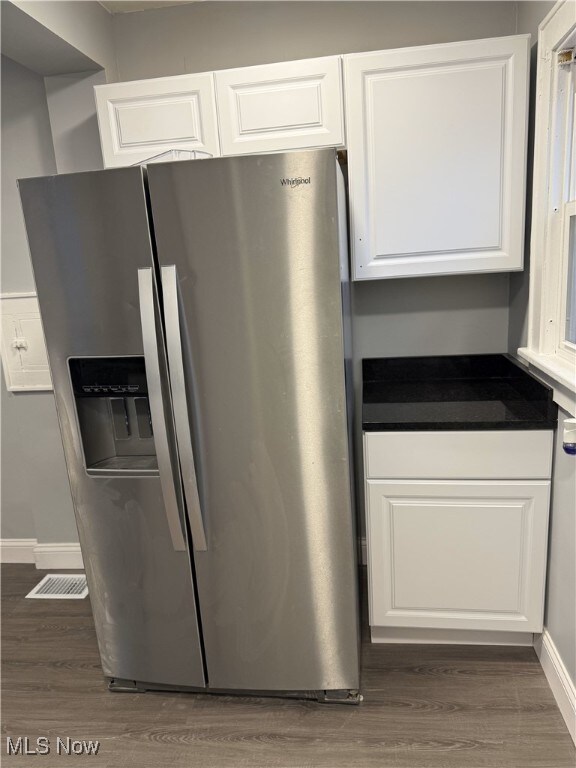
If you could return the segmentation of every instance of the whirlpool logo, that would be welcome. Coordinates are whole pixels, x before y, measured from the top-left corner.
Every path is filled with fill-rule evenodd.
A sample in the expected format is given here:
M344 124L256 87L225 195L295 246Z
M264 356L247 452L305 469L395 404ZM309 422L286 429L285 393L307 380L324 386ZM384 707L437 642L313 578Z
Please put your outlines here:
M302 185L309 185L311 182L311 176L307 177L281 178L280 182L282 186L288 186L293 188L298 187Z

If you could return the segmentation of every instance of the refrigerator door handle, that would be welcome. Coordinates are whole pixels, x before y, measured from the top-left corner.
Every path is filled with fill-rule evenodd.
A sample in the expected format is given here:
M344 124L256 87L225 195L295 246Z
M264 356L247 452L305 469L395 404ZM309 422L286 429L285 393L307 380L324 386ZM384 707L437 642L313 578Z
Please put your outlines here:
M161 266L164 313L168 357L177 442L181 461L181 470L194 551L207 551L208 547L200 502L190 427L182 349L179 311L177 274L175 265Z
M172 464L162 389L156 320L154 286L152 268L138 269L139 299L144 353L150 410L159 472L166 517L174 549L179 552L187 549L182 529L175 478Z

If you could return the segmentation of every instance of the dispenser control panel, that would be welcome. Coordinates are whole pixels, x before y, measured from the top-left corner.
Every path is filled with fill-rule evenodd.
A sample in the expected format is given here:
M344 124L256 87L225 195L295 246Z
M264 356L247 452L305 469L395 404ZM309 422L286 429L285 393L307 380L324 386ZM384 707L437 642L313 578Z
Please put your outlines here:
M98 383L91 385L82 385L81 394L90 395L103 395L126 394L134 394L139 393L143 390L137 385L111 384L103 385Z
M69 361L71 377L74 393L77 396L105 397L110 396L144 396L148 395L144 361L144 357L122 357L120 358L74 358Z

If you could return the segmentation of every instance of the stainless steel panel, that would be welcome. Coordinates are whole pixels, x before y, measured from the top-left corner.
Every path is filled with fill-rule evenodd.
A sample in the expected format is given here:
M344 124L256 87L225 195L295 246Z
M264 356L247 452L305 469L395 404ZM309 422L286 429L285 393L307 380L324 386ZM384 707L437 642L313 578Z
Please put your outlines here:
M126 400L122 397L112 397L109 400L112 417L114 434L115 440L126 440L130 438L130 430L126 406Z
M110 677L182 686L204 687L204 680L187 553L174 551L163 512L163 495L158 477L118 478L89 478L76 484L74 499L78 529L88 581L104 674Z
M143 439L147 439L151 438L153 434L149 404L147 398L139 397L134 398L134 405L139 438Z
M159 346L162 342L161 329L157 331L158 317L154 292L153 267L138 270L140 309L145 361L151 414L155 437L154 439L167 523L170 531L174 549L178 551L186 550L185 535L183 531L178 500L178 479L170 450L165 399L162 387L159 353ZM178 459L174 455L174 462Z
M194 552L209 683L210 687L270 690L357 688L358 684L357 594L347 430L335 155L331 150L196 161L150 166L148 174L159 261L177 266L181 303L185 372L200 496L207 526L208 552Z
M175 265L161 268L167 351L170 368L170 379L176 429L183 483L194 550L205 551L207 547L204 525L198 490L187 400L183 361L177 278Z
M191 570L188 551L174 552L164 512L161 487L157 471L143 477L121 476L105 465L92 476L86 472L67 361L69 357L143 355L139 310L137 269L151 267L153 262L141 168L131 168L20 181L20 189L54 386L55 397L104 672L109 676L177 685L203 686L204 679ZM159 350L164 387L168 387L164 348ZM135 461L150 464L150 457L134 457Z

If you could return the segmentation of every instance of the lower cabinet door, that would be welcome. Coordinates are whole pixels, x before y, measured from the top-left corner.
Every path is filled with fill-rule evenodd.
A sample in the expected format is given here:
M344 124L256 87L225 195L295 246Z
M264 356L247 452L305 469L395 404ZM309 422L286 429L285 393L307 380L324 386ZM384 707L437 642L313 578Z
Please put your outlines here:
M542 631L546 561L550 482L546 481L374 481L367 481L367 515L370 600L370 623L372 627L406 627L537 632Z

